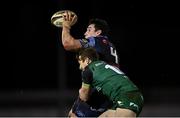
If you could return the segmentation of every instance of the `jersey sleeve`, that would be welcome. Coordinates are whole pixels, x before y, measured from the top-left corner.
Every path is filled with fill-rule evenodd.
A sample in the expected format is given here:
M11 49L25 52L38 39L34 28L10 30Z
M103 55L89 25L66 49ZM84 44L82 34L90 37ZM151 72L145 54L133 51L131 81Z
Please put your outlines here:
M93 47L95 46L95 37L91 37L87 39L79 39L80 42L82 47L84 48Z
M90 84L88 85L92 84L93 76L93 75L92 71L88 68L86 68L82 73L82 82L85 84Z

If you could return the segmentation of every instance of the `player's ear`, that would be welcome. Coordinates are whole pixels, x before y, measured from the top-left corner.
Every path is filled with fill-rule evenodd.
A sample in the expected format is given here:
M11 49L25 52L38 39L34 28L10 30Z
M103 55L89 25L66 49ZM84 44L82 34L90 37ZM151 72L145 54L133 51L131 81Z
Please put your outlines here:
M85 61L87 65L92 62L91 61L89 58L88 58L86 58Z
M102 30L97 30L96 33L98 35L100 35L102 32Z

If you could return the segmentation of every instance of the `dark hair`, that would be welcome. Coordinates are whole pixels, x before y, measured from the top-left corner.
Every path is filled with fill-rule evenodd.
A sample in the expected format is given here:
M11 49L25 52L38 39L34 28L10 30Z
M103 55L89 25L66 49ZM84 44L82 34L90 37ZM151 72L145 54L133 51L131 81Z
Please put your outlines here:
M97 53L95 48L82 48L82 50L81 48L76 56L76 57L79 61L79 56L81 56L81 60L83 61L87 58L88 58L92 61L95 61L99 59L99 57L98 53Z
M107 22L105 20L96 18L94 19L90 19L89 21L89 25L94 24L95 26L95 30L97 31L98 30L102 30L102 33L101 34L106 36L107 35L109 34L109 26Z

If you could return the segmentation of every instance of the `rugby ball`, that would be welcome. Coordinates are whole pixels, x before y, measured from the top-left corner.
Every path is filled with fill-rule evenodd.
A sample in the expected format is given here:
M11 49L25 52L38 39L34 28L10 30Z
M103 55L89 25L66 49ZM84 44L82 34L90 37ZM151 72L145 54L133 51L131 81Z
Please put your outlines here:
M53 14L51 18L51 22L54 26L58 27L62 27L63 20L63 16L67 14L64 14L68 11L69 12L71 12L71 17L74 17L75 14L76 17L71 25L71 26L75 24L77 21L77 16L73 11L67 10L62 10L60 11L59 11Z

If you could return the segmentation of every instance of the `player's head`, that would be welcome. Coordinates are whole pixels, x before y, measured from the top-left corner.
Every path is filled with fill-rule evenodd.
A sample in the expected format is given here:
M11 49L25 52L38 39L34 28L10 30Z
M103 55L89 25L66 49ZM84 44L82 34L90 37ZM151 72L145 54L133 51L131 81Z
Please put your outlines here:
M103 35L107 36L109 31L109 27L106 21L101 19L95 18L97 19L92 19L90 20L86 31L84 35L85 35L85 38L94 37L101 35Z
M94 48L83 48L85 49L81 49L76 57L77 57L77 59L80 65L79 68L80 70L84 70L86 66L88 66L90 63L99 59L99 55L98 54Z

